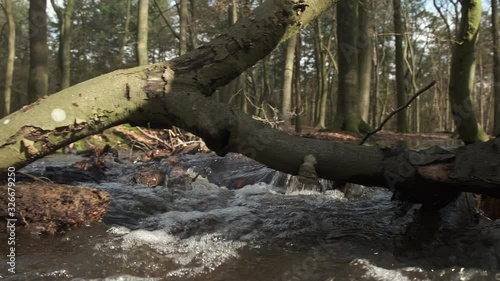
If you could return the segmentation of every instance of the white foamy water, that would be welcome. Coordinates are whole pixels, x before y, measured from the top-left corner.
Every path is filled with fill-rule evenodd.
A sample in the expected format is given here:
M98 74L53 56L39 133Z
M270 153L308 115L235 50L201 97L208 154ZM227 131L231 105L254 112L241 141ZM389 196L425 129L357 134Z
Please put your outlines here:
M131 183L127 180L85 185L108 191L112 197L112 202L102 224L94 224L71 231L63 235L42 237L19 234L18 261L18 274L12 275L0 274L2 280L108 280L112 281L131 280L137 281L154 280L243 280L247 281L308 280L493 280L500 265L500 227L496 222L486 226L460 226L452 221L445 221L435 230L433 225L419 224L413 227L415 207L410 207L390 201L391 193L383 189L357 187L350 195L333 189L322 193L301 191L286 195L286 188L269 183L256 183L234 190L219 186L195 172L189 172L191 180L175 188L163 186L152 188ZM232 171L230 175L237 176L238 172Z

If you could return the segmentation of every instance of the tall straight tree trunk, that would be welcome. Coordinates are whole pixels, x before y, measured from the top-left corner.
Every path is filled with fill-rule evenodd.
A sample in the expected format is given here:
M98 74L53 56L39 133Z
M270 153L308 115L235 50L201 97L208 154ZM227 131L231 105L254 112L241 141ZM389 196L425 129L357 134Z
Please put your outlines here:
M484 117L484 111L483 90L483 85L482 81L484 81L484 69L483 64L482 55L479 55L479 63L478 68L479 72L479 76L478 78L481 83L479 83L479 88L477 92L476 100L478 104L477 108L479 109L479 123L487 128L487 126L485 126Z
M358 60L359 68L358 66L359 74L359 100L361 116L363 120L369 120L371 83L372 68L373 52L373 40L371 32L372 32L373 21L370 1L366 0L361 0L359 6L359 30L361 34L358 35L359 61Z
M59 33L60 31L59 39L58 62L58 69L60 77L60 88L63 89L70 87L71 63L71 53L70 55L71 44L72 15L74 10L74 0L68 0L65 8L64 9L58 6L55 2L55 0L51 0L51 3L55 11L58 18L59 23Z
M47 33L47 25L46 0L30 0L29 13L30 45L30 68L28 86L28 98L29 102L33 102L42 97L46 96L48 93L48 56Z
M491 21L492 19L492 27L493 49L493 59L494 93L494 115L493 134L500 135L500 44L498 20L498 16L499 12L498 7L498 0L491 0L492 14Z
M287 44L285 56L284 70L283 79L283 84L282 88L283 90L281 98L281 117L284 122L284 128L287 129L291 126L291 111L292 89L293 73L295 53L296 46L297 40L297 35L296 35L287 40Z
M15 54L15 24L13 15L12 10L12 0L5 0L4 3L5 15L7 19L8 25L8 55L5 76L5 86L3 96L0 102L0 104L4 103L1 109L0 107L0 113L2 117L6 115L10 114L11 106L12 85L13 77Z
M149 0L139 0L138 24L138 28L137 51L137 57L139 65L148 65L148 22L149 22L148 18Z
M460 139L466 144L478 141L485 141L489 138L478 123L473 109L473 105L471 97L475 84L475 46L479 33L479 28L482 9L480 0L466 0L462 2L462 16L452 56L449 91L450 103L454 120Z
M198 48L197 35L196 25L194 24L196 13L195 15L196 0L190 0L191 8L191 13L189 13L188 21L189 29L189 33L191 44L191 49L195 49Z
M179 55L182 55L187 52L187 41L188 19L189 15L188 4L188 0L180 0L180 4L179 23L179 30L180 28L179 35L180 35L179 42Z
M326 129L326 113L328 93L327 89L323 86L325 85L324 80L327 79L326 74L326 69L325 62L323 54L323 34L321 26L321 22L319 19L315 21L315 33L314 37L315 53L315 57L317 72L317 83L316 114L316 118L315 127L318 129Z
M68 0L66 8L64 12L64 17L61 36L60 49L62 49L62 53L60 50L60 56L62 73L61 82L61 87L62 89L66 88L70 86L71 64L71 56L70 52L71 46L71 36L72 20L72 16L74 8L74 0Z
M393 16L395 35L395 58L396 74L395 72L396 80L397 104L398 107L403 105L406 101L405 89L404 80L404 51L403 47L404 27L402 19L401 0L393 0ZM397 131L401 133L408 133L408 121L407 110L405 109L397 114Z
M373 80L373 93L371 99L371 123L373 126L377 126L378 120L377 121L378 111L378 104L380 89L380 85L382 84L382 80L379 74L382 67L383 69L383 63L385 59L385 40L379 41L379 36L376 28L374 28L374 39L375 44L373 44L374 61ZM371 1L371 6L373 14L373 21L375 27L378 24L379 20L379 10L376 1ZM378 45L378 41L381 45L379 49Z
M333 130L342 130L354 132L367 132L371 130L370 126L362 120L360 113L359 102L359 87L358 83L359 63L358 65L359 50L357 46L358 30L351 27L358 26L359 22L358 5L358 1L340 1L337 5L337 27L338 49L338 91L337 110L333 124Z
M295 111L295 132L300 134L302 130L302 120L300 114L302 106L301 91L300 75L301 63L301 36L299 31L296 35L296 40L297 38L295 49L295 87L295 108L294 113Z

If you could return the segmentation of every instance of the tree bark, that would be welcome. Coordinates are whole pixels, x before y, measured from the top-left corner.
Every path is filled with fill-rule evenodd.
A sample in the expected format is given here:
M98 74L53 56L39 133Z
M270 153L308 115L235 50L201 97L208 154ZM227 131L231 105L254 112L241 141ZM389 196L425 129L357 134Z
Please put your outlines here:
M450 104L457 131L461 140L465 143L472 143L478 141L485 141L489 138L478 123L475 114L471 97L475 86L475 46L479 33L480 20L482 9L480 0L467 0L462 2L462 16L452 55L450 79L449 90Z
M325 81L327 75L326 70L325 59L323 53L324 44L323 43L323 34L321 25L321 21L319 19L315 22L315 26L314 33L315 31L314 40L315 60L317 80L317 92L315 122L315 128L320 129L326 129L326 116L327 104L328 92Z
M500 41L498 21L498 16L499 12L498 7L498 0L491 0L492 14L491 21L492 19L492 27L493 49L493 76L494 105L494 112L493 135L500 135Z
M203 138L209 148L221 155L231 152L237 152L254 159L272 168L296 175L305 156L311 154L317 159L317 176L338 181L389 187L409 193L421 193L425 195L423 199L417 196L413 200L425 200L429 194L452 194L466 190L500 196L500 178L497 171L500 166L500 151L496 148L500 143L500 138L486 143L477 143L459 151L431 150L414 152L396 148L382 148L375 146L361 146L288 135L256 121L249 116L216 101L211 96L216 88L228 83L246 69L270 53L279 43L284 41L332 5L330 1L308 1L309 7L300 14L296 13L295 4L284 0L271 0L264 3L253 12L251 17L243 18L229 30L203 46L171 61L112 72L81 83L38 101L0 120L0 172L5 173L10 166L19 168L72 142L115 125L128 122L137 125L147 125L164 128L173 125L183 128ZM428 201L433 201L435 196L430 196Z
M189 15L188 6L188 0L180 0L179 24L180 31L179 32L179 55L184 55L187 51L187 41L188 19Z
M195 0L191 0L190 2L191 6L191 13L190 13L188 18L189 32L191 44L190 46L192 50L198 48L197 32L195 22L195 9L196 5Z
M11 106L12 85L14 68L15 52L15 23L12 10L12 0L5 0L4 4L5 6L5 15L7 19L8 25L8 52L6 68L5 77L5 86L3 96L0 102L0 104L3 104L2 108L0 108L0 116L4 116L10 114Z
M148 25L149 21L148 18L149 0L139 0L138 22L137 53L138 65L142 66L148 64Z
M74 8L74 0L68 0L65 8L63 9L56 4L55 0L51 0L51 3L55 11L58 18L59 32L60 32L59 37L58 62L58 69L60 77L60 88L63 89L70 87L71 67L71 56L70 52L71 46L71 39L72 17L73 12Z
M294 109L295 115L295 132L300 134L302 130L302 126L303 118L301 118L302 103L301 92L301 80L300 82L301 74L301 57L302 59L301 50L301 37L300 32L296 34L297 43L296 41L295 58L295 111Z
M281 101L281 117L284 122L284 128L287 129L291 126L291 113L292 91L292 87L294 64L295 52L297 40L297 34L288 40L285 55L284 75L283 82L283 89Z
M395 37L395 64L396 68L395 70L396 82L397 102L397 106L399 107L405 104L406 100L405 88L404 83L404 75L405 71L404 66L404 51L403 47L404 27L402 19L401 0L393 0L393 9ZM397 131L401 133L408 133L408 122L407 109L397 114Z
M266 2L256 9L251 17L243 18L230 29L202 47L171 61L147 66L142 66L126 70L119 70L87 81L64 90L28 106L2 119L2 133L0 141L0 171L10 166L22 166L76 140L103 130L117 124L129 122L142 123L160 110L167 101L160 103L152 97L160 98L164 95L149 93L144 87L150 84L159 86L156 90L168 93L180 91L180 95L189 93L205 101L200 95L209 96L219 87L227 84L235 78L243 71L257 62L268 54L281 42L287 39L333 4L319 0L308 3L311 7L299 15L295 10L295 4L279 0L272 0ZM194 114L189 122L191 126L199 121L212 122L209 118L197 119L198 114ZM167 118L161 119L151 118L152 124L167 125L174 122L166 122ZM167 82L165 90L160 86L163 82ZM172 94L164 97L170 99L176 95ZM33 135L35 131L42 134L37 137ZM211 128L206 131L216 133ZM190 108L188 112L193 112L194 108ZM37 116L36 120L28 116Z
M360 113L359 87L358 82L359 66L358 62L359 50L357 46L358 36L358 29L352 29L352 26L358 26L359 17L358 10L358 1L342 1L337 4L337 15L338 23L337 27L338 49L338 66L339 70L338 77L338 91L337 110L333 127L334 130L344 130L354 132L367 132L372 130L362 119Z
M46 0L30 0L29 13L30 45L30 68L28 86L28 96L29 102L33 102L42 97L46 96L48 93L48 57L47 34L47 25Z
M368 0L361 0L359 6L359 33L357 43L359 51L359 68L358 66L359 74L359 105L361 118L366 121L370 120L369 119L371 83L373 52L373 40L371 32L372 32L373 22L371 7Z

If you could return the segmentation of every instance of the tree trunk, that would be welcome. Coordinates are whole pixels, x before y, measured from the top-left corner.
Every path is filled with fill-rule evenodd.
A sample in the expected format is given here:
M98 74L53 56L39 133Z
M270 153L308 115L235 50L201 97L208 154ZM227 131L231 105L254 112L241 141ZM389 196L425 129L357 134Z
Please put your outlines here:
M493 81L494 89L493 87L494 95L494 114L493 135L500 135L500 41L498 21L498 16L499 12L497 0L491 0L492 14L492 27L493 49Z
M495 172L500 165L500 151L496 148L500 143L500 138L484 143L478 143L456 151L437 150L407 151L402 149L354 145L288 135L263 124L240 112L214 100L211 96L217 88L228 83L249 67L267 55L280 43L288 39L299 29L299 25L305 25L331 6L333 2L309 0L308 4L315 7L299 14L294 11L296 4L283 0L265 1L253 12L251 18L243 18L230 29L205 45L171 61L112 72L81 83L50 96L7 116L0 120L0 173L5 173L11 167L19 168L72 142L118 124L127 123L164 128L173 125L183 128L203 138L209 148L221 155L231 152L237 152L254 159L272 168L291 174L297 174L305 156L311 154L317 159L317 175L323 178L368 185L385 186L416 195L409 199L433 204L435 196L449 198L456 196L456 192L465 190L500 196L500 176Z
M295 117L295 132L300 134L302 130L302 126L303 118L301 118L302 103L301 94L301 84L300 80L301 76L300 74L301 66L301 57L302 59L301 50L301 36L299 31L296 35L297 43L296 41L295 58L295 111L294 109Z
M325 66L325 62L323 54L323 34L321 26L321 22L319 19L314 23L315 27L314 41L315 49L315 60L317 80L316 111L315 124L315 128L320 129L326 129L326 114L328 93L327 89L323 86L325 85L324 80L327 79L326 74Z
M5 77L5 84L4 93L0 103L4 105L0 109L0 116L4 116L10 114L11 106L11 101L12 85L14 68L15 52L15 23L12 10L12 0L5 0L4 4L5 14L7 19L8 27L8 52L6 68Z
M164 11L161 7L157 0L154 0L154 3L157 8L159 11L162 18L169 29L174 37L178 40L180 40L180 36L179 34L173 27L166 15ZM165 9L168 10L169 10L169 8Z
M358 74L359 72L357 40L358 36L357 29L352 29L352 26L358 26L358 1L342 1L337 4L337 20L338 56L338 91L337 110L333 126L333 130L344 130L354 132L369 132L371 129L362 119L360 115L359 102L359 97Z
M58 70L60 77L60 88L63 89L70 87L71 65L71 56L70 52L71 46L71 39L72 17L73 12L74 8L74 0L68 0L65 8L63 9L56 4L55 0L51 0L51 3L55 11L58 18L59 31L59 35L58 64Z
M286 131L291 125L291 111L292 91L292 87L294 64L295 52L297 40L297 34L287 41L287 46L285 54L284 74L283 81L283 89L281 101L281 118L284 122L284 127Z
M62 52L60 56L62 57L61 60L62 75L61 80L61 88L64 89L70 86L71 64L71 56L70 52L71 38L72 16L74 8L74 0L68 0L66 8L64 12L64 18L62 31L63 31L61 43Z
M138 65L142 66L148 64L148 25L149 19L148 21L149 0L139 0L138 22L137 47L137 53Z
M479 72L479 76L478 78L480 82L479 84L479 88L477 92L476 102L479 103L477 107L479 111L479 121L481 125L486 127L487 129L487 126L485 126L484 117L484 104L483 97L484 95L483 90L483 86L484 76L482 55L480 53L479 56L479 63L478 68Z
M187 51L187 41L188 19L189 15L188 4L188 0L180 0L180 4L179 23L179 36L180 34L179 43L179 55L184 55Z
M359 72L359 103L361 118L368 121L369 119L370 102L371 82L372 69L373 51L373 46L372 29L373 23L372 12L370 11L371 7L368 0L361 0L359 6L359 29L360 33L358 36L359 62L358 60L359 66L358 68Z
M460 139L466 143L472 143L478 141L486 141L488 137L478 123L473 108L471 96L474 90L475 84L475 46L479 33L480 18L482 9L480 0L467 0L462 2L462 16L457 37L454 46L452 57L449 90L449 94L452 112L455 123Z
M28 96L29 102L33 102L40 98L48 95L48 57L47 34L47 25L46 0L30 0L29 15L30 43L30 68L28 86Z
M406 32L404 36L405 41L404 52L405 55L404 58L407 68L406 68L411 91L410 92L412 97L418 90L416 80L417 78L417 68L415 62L415 57L413 45L414 41L411 35ZM412 103L412 114L413 120L411 128L415 132L420 132L419 113L420 108L419 97ZM409 22L407 13L405 17L405 22ZM405 29L409 31L409 28Z
M404 51L403 47L404 27L402 19L401 0L393 0L393 9L395 37L395 64L396 68L395 70L396 82L397 102L397 106L400 107L406 103L406 98L404 80L404 75L405 71L404 66ZM405 109L397 114L397 131L401 133L408 133L408 123L407 110Z
M189 32L191 44L191 49L195 49L198 48L197 33L196 26L194 22L195 16L195 9L196 5L195 0L191 0L190 2L191 6L191 13L190 13L188 18Z

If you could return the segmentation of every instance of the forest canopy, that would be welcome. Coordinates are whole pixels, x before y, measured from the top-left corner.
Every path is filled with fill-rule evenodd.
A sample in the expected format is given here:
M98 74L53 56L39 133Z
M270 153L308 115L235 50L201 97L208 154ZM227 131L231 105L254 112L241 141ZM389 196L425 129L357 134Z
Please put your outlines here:
M47 52L48 94L58 92L62 87L59 57L61 26L54 5L61 11L66 11L68 3L72 3L69 59L71 63L69 71L70 84L74 85L116 69L132 67L138 64L136 55L139 1L47 1ZM452 48L460 18L460 3L446 0L421 1L401 1L404 55L403 69L405 94L408 98L412 92L434 80L438 81L431 93L423 95L407 112L409 132L452 131L454 127L448 95ZM338 46L336 7L334 6L300 31L300 48L297 52L299 70L293 72L292 90L301 94L300 117L303 125L322 128L331 127L338 109ZM207 42L229 27L231 21L248 15L261 1L186 1L187 16L180 18L182 2L178 5L171 1L149 0L147 51L149 63L165 61L176 57L184 44L189 51ZM377 126L392 108L397 107L396 88L393 1L384 0L380 1L360 1L360 19L368 19L359 29L364 45L370 52L365 68L370 77L368 92L360 100L363 120L373 127ZM275 114L269 106L281 110L281 95L283 88L286 45L282 44L262 60L243 74L239 81L217 90L215 97L222 102L238 105L249 113L263 117L264 111L269 118ZM477 44L475 80L472 105L479 121L488 133L499 134L494 129L494 98L493 49L495 45L492 30L492 9L490 1L483 1L480 34ZM16 25L14 76L12 84L11 113L32 101L28 99L28 79L30 62L29 1L11 1L13 18ZM0 48L0 90L4 93L8 48ZM0 15L0 42L2 46L8 46L8 22L3 9ZM396 130L396 117L386 125L386 130ZM289 113L293 115L296 98L291 99ZM180 26L185 17L187 28ZM183 45L178 41L182 33L184 40ZM344 51L353 51L349 47L343 46Z

